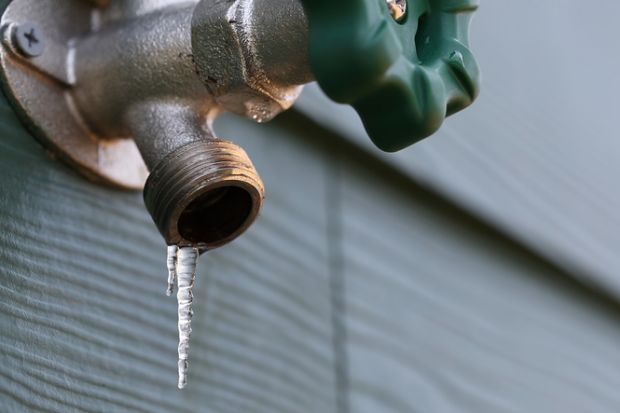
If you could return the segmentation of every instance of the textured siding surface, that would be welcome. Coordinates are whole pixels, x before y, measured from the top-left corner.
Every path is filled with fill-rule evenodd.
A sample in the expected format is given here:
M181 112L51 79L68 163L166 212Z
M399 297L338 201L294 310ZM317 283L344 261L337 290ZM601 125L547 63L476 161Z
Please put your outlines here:
M174 300L165 297L165 248L143 208L140 195L93 186L48 156L17 122L4 101L0 111L0 412L288 412L293 413L408 412L617 412L620 405L620 312L617 305L583 288L561 272L383 164L349 146L299 115L290 114L269 125L255 125L228 116L217 125L221 135L242 143L253 158L267 185L268 199L262 216L246 237L201 259L197 285L189 387L183 393L176 389L176 310Z
M530 246L571 273L620 297L620 194L618 182L620 175L620 144L617 121L617 97L620 93L620 55L614 52L618 49L620 3L616 0L581 1L575 0L551 1L531 0L483 0L472 24L472 46L479 59L483 75L481 96L474 106L450 119L438 134L400 153L386 155L373 148L354 112L345 106L337 106L328 100L315 88L309 87L298 106L307 115L442 193Z
M352 162L344 162L342 194L342 240L345 304L351 413L391 412L518 412L522 413L617 412L620 407L620 396L617 391L620 381L620 313L618 305L584 289L559 270L536 259L529 253L411 188L407 183L387 185L380 170L363 170Z
M251 139L241 136L270 189L268 204L258 224L239 242L201 259L197 286L189 388L183 392L176 390L176 300L165 297L165 245L145 212L140 194L109 190L91 184L47 156L39 145L24 132L5 103L0 106L0 307L0 412L50 411L59 412L329 412L335 410L334 364L328 262L323 158L314 148L289 138L282 128L258 128ZM243 126L236 131L243 136Z

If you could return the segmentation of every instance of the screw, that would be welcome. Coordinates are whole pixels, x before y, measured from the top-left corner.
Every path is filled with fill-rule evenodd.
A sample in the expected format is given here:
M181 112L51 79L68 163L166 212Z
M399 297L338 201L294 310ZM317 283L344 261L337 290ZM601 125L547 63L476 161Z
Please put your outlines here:
M27 22L26 23L16 24L11 39L16 50L28 58L37 57L43 54L45 47L45 38L43 32L36 24Z
M407 0L386 0L387 5L391 15L396 22L400 22L404 20L407 12Z

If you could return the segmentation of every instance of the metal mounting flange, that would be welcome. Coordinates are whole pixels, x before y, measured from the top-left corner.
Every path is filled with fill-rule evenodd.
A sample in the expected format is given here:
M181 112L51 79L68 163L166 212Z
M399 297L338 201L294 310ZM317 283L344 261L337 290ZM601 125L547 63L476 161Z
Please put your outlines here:
M95 181L127 189L142 189L149 173L133 140L123 137L113 139L95 134L80 115L69 91L76 82L72 69L71 61L75 56L75 50L71 47L75 40L88 34L97 29L97 2L80 0L46 1L33 0L12 0L5 9L0 22L1 31L0 64L2 68L2 83L7 96L12 102L22 120L37 139L56 156L76 167L82 174Z

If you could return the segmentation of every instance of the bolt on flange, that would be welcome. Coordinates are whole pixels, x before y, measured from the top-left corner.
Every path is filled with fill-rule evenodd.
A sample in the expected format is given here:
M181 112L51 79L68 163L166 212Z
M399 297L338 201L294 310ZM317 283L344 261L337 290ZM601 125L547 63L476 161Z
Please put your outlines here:
M10 39L11 43L15 50L24 56L30 58L41 56L45 50L46 43L44 34L39 26L31 22L13 24L10 28L11 32Z

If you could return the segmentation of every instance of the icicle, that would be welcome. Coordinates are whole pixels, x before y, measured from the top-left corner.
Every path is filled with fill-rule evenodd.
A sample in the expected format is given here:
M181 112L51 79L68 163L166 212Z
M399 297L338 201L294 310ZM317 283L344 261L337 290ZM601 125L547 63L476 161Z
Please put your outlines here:
M174 285L176 280L177 262L177 254L178 246L168 246L167 251L167 257L168 279L168 284L166 294L167 296L171 296L174 291Z
M179 337L178 354L179 358L178 363L178 370L179 378L178 385L179 389L183 389L187 383L187 379L189 351L189 341L192 330L191 327L191 319L193 314L192 307L193 295L192 290L194 283L197 259L199 254L198 249L190 247L183 247L178 250L177 273L177 277L178 289L177 293L178 309L178 325Z

